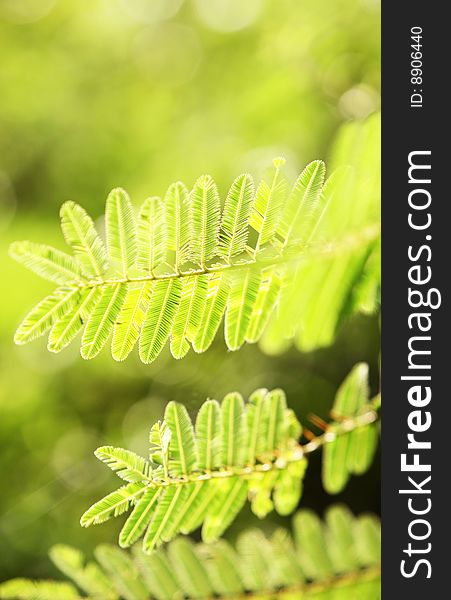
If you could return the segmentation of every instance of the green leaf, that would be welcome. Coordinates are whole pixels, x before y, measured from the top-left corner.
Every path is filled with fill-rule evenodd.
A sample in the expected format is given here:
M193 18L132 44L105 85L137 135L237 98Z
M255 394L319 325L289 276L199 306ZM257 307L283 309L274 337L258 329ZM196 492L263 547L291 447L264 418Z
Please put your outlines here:
M52 352L59 352L70 343L80 330L88 319L91 313L102 295L101 289L97 287L81 289L78 303L75 309L69 312L55 323L50 332L48 344L48 349Z
M217 400L206 400L199 410L196 421L196 434L198 453L198 468L208 472L219 468L221 464L221 410Z
M62 319L75 308L79 300L80 292L79 288L67 287L56 288L54 293L45 298L28 313L16 331L14 339L15 343L20 345L24 344L45 334L52 326L55 323Z
M263 333L274 309L278 301L282 285L282 280L276 270L271 267L263 276L255 299L245 338L246 342L250 343L254 343L258 341Z
M93 524L100 524L114 517L121 515L129 509L131 504L135 504L146 491L147 487L144 482L137 482L135 483L130 483L107 495L88 509L82 516L80 522L83 527L87 527Z
M165 523L161 522L161 529L155 537L158 543L158 546L173 539L180 532L186 516L195 504L193 501L193 491L198 487L198 482L180 485L175 490L179 490L171 502L171 512L170 517ZM157 520L156 515L154 520Z
M72 547L61 544L57 544L51 548L49 555L55 566L66 576L76 583L76 585L89 595L95 598L102 598L105 600L116 600L118 597L112 585L98 565L94 562L87 562L82 552Z
M231 393L226 395L222 403L221 408L222 463L227 466L241 466L244 462L246 426L244 411L244 404L242 396L237 393Z
M249 465L254 465L259 454L262 454L262 450L266 449L263 432L265 432L264 419L265 400L268 390L266 389L258 389L249 397L249 402L246 408L247 424L247 443L245 463Z
M139 344L139 351L141 359L144 363L150 363L157 357L168 339L178 306L180 302L181 294L181 283L179 279L166 279L155 283L149 305L142 328Z
M324 535L323 527L318 517L312 512L308 510L304 510L295 516L293 521L295 538L298 549L301 565L306 576L311 579L327 578L332 576L334 569L327 551L327 547Z
M227 394L220 405L214 400L207 400L198 411L195 431L185 406L174 402L167 404L164 420L152 425L150 433L150 462L126 450L109 447L101 447L95 454L126 481L134 482L109 495L89 509L82 518L82 524L87 526L123 513L133 505L134 509L121 535L123 545L134 543L146 530L144 548L148 553L179 533L188 534L203 525L203 539L209 542L218 538L234 519L248 498L254 513L261 519L274 509L283 516L295 510L301 496L308 454L324 446L324 460L334 477L351 476L350 465L341 457L336 470L326 454L334 441L345 440L363 424L376 428L375 400L360 409L359 414L343 422L332 422L323 434L301 446L299 439L302 429L292 410L287 409L285 394L280 388L269 391L261 389L253 393L246 405L238 392Z
M194 484L189 484L189 495L186 501L185 508L181 513L179 517L180 521L180 533L187 534L197 529L203 522L209 509L211 503L216 493L215 482L207 480L208 481L198 481Z
M196 352L203 352L210 347L217 332L225 311L229 292L229 284L225 273L221 273L216 277L212 277L208 279L207 298L196 334L193 339L193 347Z
M366 514L359 517L354 526L354 537L356 544L356 551L361 565L366 566L376 565L380 563L381 541L381 535L380 524L377 518L373 515Z
M287 409L284 416L285 421L286 425L285 432L286 438L285 440L288 444L283 444L288 446L291 439L300 439L303 429L301 424L298 420L293 410L291 409Z
M296 181L285 205L279 225L278 231L283 240L284 246L291 242L293 237L297 238L301 241L306 241L307 237L311 234L311 226L320 205L321 194L324 183L326 167L323 161L315 160L306 166Z
M243 271L239 276L235 273L230 279L230 283L231 289L227 304L227 310L225 322L225 337L227 345L231 350L236 350L240 348L245 341L246 335L252 315L261 282L261 274L250 267Z
M104 274L108 267L107 257L104 245L95 229L93 221L82 207L73 202L69 201L62 205L60 213L62 230L67 243L71 246L77 259L80 263L83 270L88 276L100 277Z
M148 487L137 503L124 525L120 533L119 540L120 546L124 548L133 545L142 535L146 529L155 513L155 510L159 510L160 504L157 505L158 500L163 496L163 488Z
M280 157L273 160L274 172L271 184L261 181L257 190L250 221L250 225L258 232L258 237L255 249L255 253L274 236L280 216L281 209L283 205L286 185L284 180L280 177L280 170L286 160Z
M163 543L171 540L177 532L173 525L177 518L177 514L182 510L187 496L187 491L184 486L179 485L175 487L169 487L163 491L162 495L143 540L143 547L145 552L149 553Z
M291 514L297 507L301 498L303 489L303 480L307 466L307 459L301 461L290 463L285 470L281 471L274 487L274 492L273 496L274 506L277 512L282 516Z
M349 434L349 446L347 456L347 467L352 474L359 475L365 473L373 461L377 446L379 434L378 429L374 424L369 425L357 428Z
M199 264L203 269L214 256L217 250L220 219L220 200L216 185L213 179L208 175L202 175L196 182L190 196L191 208L190 260Z
M72 548L57 546L50 551L57 567L85 591L92 600L158 600L193 599L252 597L268 600L273 598L329 600L373 600L380 597L380 521L372 515L362 515L356 518L344 507L337 505L327 509L325 522L321 522L311 511L300 511L294 518L294 537L280 527L270 537L257 529L246 530L239 535L235 547L222 540L207 544L195 544L187 539L178 539L169 543L168 550L159 549L147 556L136 544L130 553L109 545L100 545L95 550L96 562L86 564L83 554ZM69 583L16 579L0 584L0 598L28 600L77 600L80 596Z
M169 557L175 571L177 578L181 583L187 595L193 598L211 597L214 593L206 571L196 552L195 546L189 540L181 538L174 541L169 548Z
M259 452L273 454L274 450L279 447L284 436L284 430L285 426L284 417L286 410L286 396L282 389L276 389L269 392L265 397L264 404L264 413L265 435L260 437L261 443L259 447Z
M376 448L377 438L377 431L374 424L370 424L347 431L342 431L341 421L357 416L369 403L368 378L368 365L364 363L358 363L351 371L339 388L335 398L332 413L333 417L338 419L339 423L333 424L328 428L323 461L323 484L327 492L333 494L340 492L346 484L351 474L360 474L366 471L371 463Z
M334 144L328 168L332 175L325 184L311 217L301 220L306 223L305 229L300 223L299 235L290 235L287 248L297 246L296 238L305 252L304 259L291 269L291 276L262 339L262 347L273 354L284 351L293 341L298 349L304 352L331 345L341 324L354 312L378 308L377 298L380 285L380 271L378 267L368 269L368 260L378 246L380 235L380 159L379 144L380 130L379 115L375 115L364 122L348 123L341 128ZM371 291L359 299L364 279L368 279L363 287Z
M351 417L357 414L359 410L364 404L368 402L368 366L365 362L355 365L340 387L336 395L333 408L333 414L339 417Z
M164 207L159 197L152 197L145 200L140 210L137 227L138 235L138 248L137 267L148 273L153 274L154 270L165 262L166 258L167 242L167 236Z
M126 359L135 346L138 340L143 322L147 312L153 288L153 282L147 281L138 288L128 289L123 305L114 325L112 345L112 355L115 360L122 361Z
M334 568L336 572L344 573L356 568L359 566L358 558L354 541L353 529L354 525L354 518L351 512L344 506L336 505L331 507L327 510L326 517L327 528L326 533L326 541L329 553L332 558Z
M331 344L344 318L358 311L374 311L378 306L380 269L378 265L379 229L378 155L374 153L378 140L378 118L374 116L365 123L350 123L343 127L332 155L332 176L324 183L324 163L316 160L306 167L296 182L285 205L285 183L280 173L284 159L274 160L274 173L269 182L261 182L256 193L250 175L241 175L233 182L222 210L216 185L208 174L199 178L190 192L180 181L169 187L163 202L157 197L147 199L140 210L137 227L133 209L125 191L115 188L108 197L106 211L108 256L90 218L82 208L70 201L61 208L63 233L74 251L74 258L47 247L20 242L12 246L11 254L44 276L80 289L83 299L85 290L99 287L102 294L109 294L112 286L120 285L128 289L125 309L103 321L100 308L110 309L106 302L88 303L69 325L68 334L48 344L55 352L68 344L86 320L101 325L97 333L100 343L81 350L86 359L95 356L108 338L113 320L112 354L116 360L124 360L139 338L140 358L147 364L156 358L171 335L172 354L178 359L188 353L190 343L197 353L210 347L225 316L225 343L231 351L262 339L262 348L271 353L281 352L294 342L298 348L307 351ZM142 286L154 289L144 318L148 297ZM121 271L108 270L109 262ZM146 301L134 290L141 289Z
M104 446L99 448L95 452L95 456L113 470L121 478L130 483L145 481L151 481L152 469L150 463L143 458L128 450L121 448L117 448L110 446Z
M137 239L135 219L133 208L127 192L120 188L115 188L110 193L106 202L106 231L108 246L109 258L120 267L120 272L125 278L128 272L135 264L137 253Z
M272 552L273 556L273 568L276 574L275 580L279 586L291 587L304 581L303 575L296 552L296 549L292 538L286 530L282 529L277 529L274 533L271 539Z
M79 595L76 589L69 583L53 581L33 581L22 578L16 578L0 584L0 598L8 600L79 600Z
M260 519L265 518L268 514L274 510L274 504L271 495L276 492L275 486L276 482L282 475L275 470L271 470L264 472L257 472L249 479L248 488L248 496L251 503L251 511Z
M246 589L253 591L271 589L274 585L271 579L271 566L273 559L270 542L259 529L250 529L240 534L238 538L236 546L240 557L240 565L246 585Z
M227 596L242 595L245 590L240 571L240 563L239 556L232 546L223 540L219 540L214 544L204 545L199 547L209 578L213 585L215 592L221 596Z
M213 481L216 488L215 496L210 506L202 528L202 537L203 541L209 543L218 539L234 519L245 503L247 498L247 486L246 481L236 477L232 477L224 480Z
M150 460L157 465L163 465L164 478L168 477L169 446L171 437L171 432L166 422L164 421L157 421L151 428L149 437L150 447Z
M164 200L165 210L165 223L167 230L167 246L174 254L174 260L175 270L178 272L183 264L189 260L189 245L191 232L189 225L190 221L189 208L189 192L185 185L180 182L172 184L168 189Z
M333 425L328 428L328 433L330 440L325 445L323 451L322 478L324 489L330 494L337 494L344 488L349 478L349 471L347 465L347 458L349 446L349 435L337 436L336 431L340 429L338 425Z
M169 402L165 411L165 420L170 430L171 434L169 445L170 460L169 465L169 473L173 476L182 476L186 478L196 467L197 457L197 451L195 442L193 425L186 409L183 405L175 402Z
M174 357L178 359L186 355L190 347L188 340L192 340L195 336L200 324L207 300L207 289L208 281L206 275L187 277L183 282L180 303L177 311L172 329L171 352Z
M134 549L134 558L143 579L153 598L157 600L171 600L176 597L179 590L179 584L174 575L170 564L166 556L163 552L155 552L150 555L146 555L135 546Z
M343 251L338 259L332 255L323 257L305 264L298 272L296 283L299 297L294 309L304 314L303 329L298 329L294 339L298 349L308 351L314 348L330 345L334 340L339 325L349 313L348 308L352 300L352 291L360 279L371 247L364 245L363 249L353 249L347 252ZM296 297L292 301L296 303Z
M248 239L248 226L255 192L253 179L249 174L244 174L237 177L233 183L228 193L223 210L219 235L219 242L217 250L218 256L228 261L233 257L241 253L245 250Z
M115 322L125 300L127 289L126 285L118 283L104 288L102 294L88 320L83 335L81 345L81 356L85 359L90 359L96 357L106 343L114 327Z
M125 600L148 600L148 592L144 582L140 576L138 569L127 553L115 547L105 544L96 547L95 556L114 584L120 595Z
M11 243L9 254L13 259L22 264L41 277L60 285L70 285L84 280L80 265L73 257L52 247L42 244L37 244L25 241Z

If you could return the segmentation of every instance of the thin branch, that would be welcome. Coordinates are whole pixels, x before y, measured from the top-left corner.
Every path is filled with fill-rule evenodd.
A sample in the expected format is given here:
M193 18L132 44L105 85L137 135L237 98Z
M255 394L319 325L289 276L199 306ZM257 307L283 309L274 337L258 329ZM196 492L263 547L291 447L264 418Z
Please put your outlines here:
M152 274L134 277L123 277L107 279L99 279L77 282L77 286L81 288L90 288L108 285L132 283L142 283L148 281L155 281L216 273L231 270L235 271L244 269L254 265L263 267L273 265L295 263L304 260L307 253L310 258L323 256L332 257L369 243L376 240L380 232L380 224L374 224L366 227L358 233L351 234L345 237L339 242L320 243L306 246L294 256L289 253L284 256L261 258L256 259L253 255L249 255L249 259L238 263L230 263L220 264L210 267L165 273L158 275Z
M302 583L277 589L270 588L266 590L261 590L253 592L248 592L229 594L222 594L219 596L198 597L198 600L214 600L220 598L220 600L268 600L268 598L278 598L282 599L285 597L292 598L294 594L302 595L302 599L306 594L317 594L335 589L342 588L355 584L374 581L380 578L381 572L380 565L362 569L358 569L342 575L337 575L326 579L320 582Z
M275 462L268 462L237 468L228 468L217 471L212 471L199 474L194 473L184 477L169 477L159 480L153 480L149 487L164 487L174 485L181 485L215 479L222 479L230 477L242 477L245 479L251 478L255 473L264 473L275 470L281 470L285 469L287 464L303 460L305 456L317 450L327 443L360 427L379 421L379 414L377 410L379 405L379 397L377 396L367 405L367 409L360 414L354 417L345 418L339 423L334 423L335 427L333 432L329 429L322 434L314 437L306 444L299 444L292 450L288 456L276 456Z

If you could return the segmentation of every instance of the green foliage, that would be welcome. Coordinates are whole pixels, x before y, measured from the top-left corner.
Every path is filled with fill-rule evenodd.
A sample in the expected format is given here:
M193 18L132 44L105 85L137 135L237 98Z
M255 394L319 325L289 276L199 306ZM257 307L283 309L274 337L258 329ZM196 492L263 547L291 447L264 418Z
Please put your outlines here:
M248 594L252 597L268 600L280 598L313 598L347 600L351 597L361 600L373 600L380 594L380 523L373 515L354 517L344 506L336 505L328 509L324 523L309 510L298 511L293 520L293 537L285 529L277 529L269 538L256 528L240 533L235 548L223 540L207 545L194 543L182 537L170 543L167 550L161 549L149 556L135 547L132 554L108 545L100 545L95 552L98 563L85 563L81 553L71 548L59 545L52 549L51 557L56 566L92 600L170 600L176 598L208 599L214 597L235 600ZM68 600L79 597L71 584L27 581L22 579L10 581L0 585L0 598L12 600ZM48 588L53 585L54 595L49 595Z
M22 578L18 578L0 584L0 598L4 599L13 600L78 600L80 597L75 587L69 583L54 581L33 581Z
M96 562L92 561L86 561L83 553L74 548L61 544L52 547L50 551L50 557L52 561L59 570L63 574L75 583L77 587L83 590L92 597L107 600L114 600L117 596L115 591L108 578Z
M153 362L169 339L172 356L180 360L191 348L203 353L211 344L225 316L225 340L229 350L238 350L245 342L254 343L260 339L274 313L264 346L275 352L291 338L302 339L301 346L309 348L330 343L341 319L352 310L373 310L377 277L372 252L379 233L378 226L376 176L372 163L374 155L365 150L368 144L372 147L379 127L373 119L365 127L354 125L344 129L339 139L332 164L338 168L350 157L351 166L344 172L339 170L325 183L325 164L315 160L305 168L289 192L281 171L285 161L281 158L275 159L269 182L262 180L255 191L251 175L241 175L232 184L222 210L217 186L210 176L201 176L190 191L181 183L171 184L163 201L155 197L145 200L136 219L127 193L119 188L111 191L106 203L106 248L85 210L72 202L65 203L61 210L62 231L74 253L73 257L51 248L28 242L16 242L11 246L10 255L41 276L59 284L57 290L41 302L26 316L15 335L16 344L24 344L50 331L48 349L56 353L68 345L82 327L81 356L86 359L95 358L112 335L112 356L122 362L138 344L140 358L145 363ZM358 165L354 165L355 145L359 148ZM373 170L368 174L368 162Z
M329 440L324 449L323 472L323 479L325 490L332 494L341 491L346 484L351 474L361 474L367 470L372 461L378 440L378 430L370 424L363 424L348 433L342 433L343 427L355 417L366 412L369 399L368 380L368 366L362 363L356 365L338 390L332 411L332 415L338 425L330 425L327 435ZM341 433L337 437L335 432L339 426Z
M313 200L304 208L297 200L297 194L309 187L307 182L292 191L292 204L288 203L285 213L290 217L281 224L281 235L286 235L291 223L298 219L302 226L299 234L309 247L315 247L321 240L324 244L323 251L296 263L285 283L288 288L282 295L263 336L261 344L264 350L272 354L281 352L293 341L300 350L307 351L331 344L343 319L355 312L371 313L377 310L379 302L380 268L380 237L379 232L380 210L380 122L378 114L363 123L351 123L341 128L334 143L328 167L332 175L325 184L321 197L326 200L317 207L318 198L312 189ZM320 220L316 215L317 210L322 211ZM296 214L298 206L302 214Z
M337 394L336 407L343 405L343 396L352 397L353 410L343 409L323 433L304 444L300 442L302 429L292 410L287 408L283 390L256 390L245 404L239 393L228 393L220 405L216 400L207 400L201 407L193 424L184 406L174 402L167 404L164 421L152 426L150 436L150 462L122 448L108 446L97 449L95 455L128 483L100 500L85 512L81 519L83 527L98 524L133 508L120 533L119 544L123 547L130 546L142 537L144 552L149 553L180 533L187 534L201 526L204 542L211 542L219 538L249 499L253 513L262 518L274 509L282 516L291 513L299 503L308 454L324 445L324 485L334 493L342 490L350 473L361 473L368 469L374 452L377 433L375 405L369 401L366 384L367 366L362 364L357 366L347 378ZM349 438L351 450L355 446L365 459L360 459L359 470L349 465L349 455L335 451L336 445ZM346 477L333 476L335 472L346 473Z
M60 199L82 199L83 206L96 218L102 211L99 204L110 189L122 184L131 194L136 210L149 193L162 193L177 176L191 184L206 166L214 176L223 200L236 174L246 170L255 175L254 197L262 165L274 155L284 154L289 160L285 170L294 181L295 169L317 156L330 158L329 146L340 122L362 118L377 107L379 83L379 10L377 3L319 0L310 11L300 2L250 2L253 19L238 31L224 32L226 25L240 24L241 15L249 11L238 2L225 3L212 25L209 14L215 16L208 0L153 2L38 2L5 0L1 3L2 105L1 112L0 219L3 281L13 282L2 296L0 401L2 405L1 436L8 450L1 455L4 490L1 499L3 553L0 579L25 573L46 575L43 553L58 538L76 546L109 538L106 528L86 536L67 513L80 514L89 498L105 492L94 461L85 461L87 451L109 441L140 451L146 427L162 414L164 398L187 402L192 410L211 390L212 378L221 397L229 389L241 389L243 376L256 387L284 382L293 407L301 414L325 410L343 372L358 359L375 363L377 344L373 319L355 319L328 351L311 354L298 365L299 377L293 377L293 354L273 361L251 346L235 360L220 343L199 358L192 352L182 361L167 361L168 351L148 369L131 360L125 369L111 361L108 350L89 366L76 360L77 343L59 356L45 355L43 341L16 349L10 347L13 327L34 303L52 291L52 284L22 270L5 256L12 240L30 239L63 249L53 219ZM164 230L154 227L164 209L162 199L149 198L135 217L139 245L136 267L145 271L166 260ZM126 296L127 316L112 329L112 353L125 357L138 342L152 285ZM84 293L80 309L52 326L49 343L56 350L73 339L90 315L103 290L95 288ZM291 329L309 331L310 344L324 343L330 327L314 332L304 316L327 324L310 312L308 295L297 294L303 304L289 330L264 335L264 348L275 353L291 342ZM372 312L378 276L369 275L355 285L352 301L336 322L355 308ZM283 280L274 266L256 301L271 305ZM223 318L228 291L224 275L217 279L218 294L208 307L213 320ZM375 470L366 479L358 501L378 510L378 496L371 493ZM251 342L259 339L266 324L256 309L247 335ZM208 345L216 332L201 326L191 344ZM237 252L243 242L238 232L233 245L224 239L225 251ZM334 324L335 303L329 298L328 321ZM308 496L312 506L321 494L319 485ZM107 247L103 218L95 222ZM295 344L306 345L307 335L296 335ZM246 221L246 195L240 219ZM39 452L35 442L37 429L40 434ZM30 95L30 72L33 76L33 91ZM308 468L318 469L320 460Z
M155 359L169 338L173 356L180 359L188 352L191 343L197 352L203 352L213 339L222 318L226 312L226 341L230 349L237 349L245 342L248 329L253 340L251 319L267 319L277 300L278 294L274 295L262 315L262 302L257 302L258 296L272 287L272 269L267 279L267 266L291 258L288 250L294 247L290 230L284 236L276 235L276 226L282 215L284 185L280 175L283 159L276 159L273 183L262 182L254 195L252 177L243 175L232 184L222 213L216 184L210 176L200 176L189 194L183 183L170 186L163 203L157 197L146 200L140 210L137 225L128 195L121 188L111 191L106 203L106 225L107 251L90 218L82 208L72 202L65 203L60 211L63 235L75 254L71 257L45 246L20 241L11 247L11 255L40 275L57 282L61 286L26 317L16 334L15 341L21 345L51 330L49 348L56 353L69 343L77 331L86 323L81 344L81 355L87 359L95 357L113 333L112 352L116 360L124 360L139 339L139 353L143 362L148 363ZM316 204L320 196L325 172L323 163L316 161L307 167L302 176L305 203ZM252 246L249 238L251 230L257 237ZM309 195L309 186L316 190L312 199Z

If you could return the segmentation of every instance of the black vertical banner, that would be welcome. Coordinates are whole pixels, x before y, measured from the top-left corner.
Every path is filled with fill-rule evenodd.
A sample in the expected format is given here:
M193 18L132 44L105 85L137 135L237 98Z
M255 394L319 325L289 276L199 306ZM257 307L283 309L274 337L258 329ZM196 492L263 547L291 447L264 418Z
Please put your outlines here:
M403 3L385 0L382 13L382 205L382 382L383 404L382 460L383 464L382 499L382 599L416 598L448 598L451 573L449 553L451 500L451 434L450 397L447 382L451 373L450 328L448 294L451 266L450 192L445 189L445 182L451 169L448 165L451 104L448 99L448 26L436 3L413 0Z

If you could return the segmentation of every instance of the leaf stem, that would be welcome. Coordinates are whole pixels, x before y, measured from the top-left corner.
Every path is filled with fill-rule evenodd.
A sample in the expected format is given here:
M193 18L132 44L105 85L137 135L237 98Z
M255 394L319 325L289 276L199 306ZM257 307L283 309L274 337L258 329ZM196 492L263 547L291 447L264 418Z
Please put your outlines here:
M322 256L329 257L335 256L376 240L380 231L380 227L377 223L366 227L357 234L349 235L339 242L322 243L307 245L297 254L290 253L284 256L257 258L253 255L247 260L237 263L229 263L219 264L212 267L204 266L198 269L192 269L182 272L176 264L176 271L156 275L152 273L135 277L126 276L121 278L97 279L77 282L77 287L84 288L91 288L108 285L132 283L142 283L148 281L163 280L217 273L229 270L235 271L245 269L252 265L259 265L263 266L294 263L304 260L306 254L313 258Z
M296 594L303 598L311 594L317 594L339 588L343 588L354 584L374 581L380 578L381 570L380 565L358 569L342 575L336 575L319 582L301 583L277 589L269 589L250 592L223 594L220 597L221 600L268 600L268 598L293 598L293 594ZM215 600L216 596L206 596L204 597L198 597L198 600Z
M242 477L247 479L258 473L265 473L274 470L280 470L285 469L287 464L301 461L309 454L317 450L327 443L333 441L337 436L344 435L360 427L379 421L378 409L380 396L376 396L367 406L365 411L354 417L345 418L339 423L334 422L334 432L330 431L330 427L322 434L314 437L305 444L298 444L285 455L275 456L274 462L266 462L238 468L228 467L222 470L188 474L183 477L176 477L166 476L160 480L155 480L149 485L153 487L163 487L173 485L182 485L195 482L232 477Z

